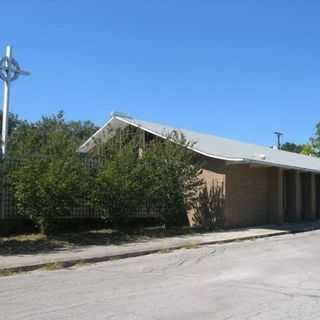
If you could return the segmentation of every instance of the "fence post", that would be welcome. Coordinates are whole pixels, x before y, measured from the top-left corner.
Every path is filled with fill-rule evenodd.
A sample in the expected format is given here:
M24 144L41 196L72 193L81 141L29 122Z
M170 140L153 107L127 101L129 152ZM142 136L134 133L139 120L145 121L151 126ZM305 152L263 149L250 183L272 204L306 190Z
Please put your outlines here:
M1 177L0 185L1 191L1 195L0 199L1 203L1 219L3 220L5 216L5 209L4 192L4 180L3 163L4 159L2 155L0 160L1 162L1 171L0 169Z

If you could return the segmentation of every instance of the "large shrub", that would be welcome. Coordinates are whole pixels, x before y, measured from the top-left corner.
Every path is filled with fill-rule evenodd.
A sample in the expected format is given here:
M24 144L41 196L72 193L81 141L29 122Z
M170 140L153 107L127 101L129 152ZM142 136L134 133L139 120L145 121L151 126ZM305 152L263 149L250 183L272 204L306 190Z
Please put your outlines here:
M52 224L57 218L71 215L73 209L83 202L83 196L89 189L91 179L91 175L77 151L78 146L78 140L65 127L65 123L61 115L58 117L44 118L34 125L29 124L24 126L17 134L22 139L18 139L8 158L9 162L11 157L18 160L18 164L9 173L10 179L13 187L18 213L29 218L37 224L43 232L48 231Z
M184 135L175 130L167 135L166 139L158 139L147 147L143 155L144 175L148 182L147 197L150 203L154 205L168 226L187 225L187 211L191 209L199 194L199 188L204 184L200 177L201 169L194 152L190 150L193 143L185 139Z
M115 132L113 138L103 148L99 147L100 153L104 155L105 161L98 169L94 192L95 206L99 207L111 221L118 223L125 223L129 216L143 210L150 213L156 211L168 226L182 225L187 223L187 211L195 200L202 182L199 177L200 169L194 158L194 153L188 149L193 145L185 139L183 135L176 132L169 133L166 139L154 139L151 143L144 145L140 130L132 131L130 132Z
M105 156L99 164L96 176L94 187L92 190L92 198L94 206L103 213L104 217L117 226L125 224L131 214L135 214L143 205L145 197L145 189L143 183L143 176L140 169L137 140L133 137L129 140L120 144L114 142L120 141L116 137L105 146L104 152Z

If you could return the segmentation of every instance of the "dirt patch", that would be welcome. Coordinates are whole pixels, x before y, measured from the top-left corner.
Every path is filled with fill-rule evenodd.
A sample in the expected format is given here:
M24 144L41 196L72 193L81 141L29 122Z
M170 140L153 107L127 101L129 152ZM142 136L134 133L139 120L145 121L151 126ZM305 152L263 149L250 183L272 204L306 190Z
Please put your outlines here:
M105 246L115 244L117 245L125 243L147 241L151 239L194 234L199 232L199 230L192 230L189 228L174 229L154 228L152 229L147 229L131 231L126 232L109 229L92 230L90 231L74 233L66 233L53 235L33 234L26 234L8 237L0 237L0 256L6 256L22 254L27 255L55 252L63 250L67 250L91 245L98 246Z

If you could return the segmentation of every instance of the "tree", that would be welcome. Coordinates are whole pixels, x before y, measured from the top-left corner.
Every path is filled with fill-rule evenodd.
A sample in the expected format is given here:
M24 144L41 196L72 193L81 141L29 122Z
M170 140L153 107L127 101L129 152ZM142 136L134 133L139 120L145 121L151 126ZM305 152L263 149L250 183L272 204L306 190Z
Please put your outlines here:
M117 227L125 224L128 220L131 214L135 213L143 207L145 192L143 184L141 182L143 178L139 163L138 146L138 142L135 135L125 143L119 139L121 133L118 131L113 139L104 146L104 152L105 156L104 160L99 163L92 196L94 206L110 221Z
M304 144L302 149L300 153L304 155L313 156L317 155L316 154L315 148L314 148L313 144L309 143L305 144Z
M199 175L201 171L193 152L189 149L192 145L181 135L174 131L165 139L156 139L146 146L142 146L141 131L130 129L113 133L113 138L103 146L99 146L100 154L104 154L106 159L98 168L93 197L95 204L105 213L106 217L118 225L127 222L129 216L143 210L148 212L157 211L168 227L187 223L187 210L191 208L194 201L198 195L199 188L203 185Z
M173 131L167 135L166 139L156 140L147 147L143 155L142 161L144 176L147 193L147 199L160 214L168 226L182 225L187 223L187 211L192 208L199 194L199 191L203 184L203 180L200 177L201 172L200 165L194 152L190 150L194 142L187 141L182 133Z
M304 145L297 144L289 142L287 142L281 145L281 150L297 153L301 153L302 150Z
M15 143L15 135L17 131L18 130L19 130L22 125L23 127L26 123L25 121L20 119L16 114L10 113L8 115L8 135L7 142L9 146L10 146ZM2 116L3 114L1 110L0 113L0 135L2 131Z
M17 120L18 119L15 115L12 120L11 130L11 134L9 137L8 150L8 154L12 156L23 156L26 154L35 153L39 152L39 148L42 149L46 143L47 132L52 132L58 128L67 136L79 147L82 142L93 134L97 129L99 128L89 121L80 122L82 121L66 121L64 118L64 111L60 111L55 115L49 116L43 116L40 121L33 123L25 121Z
M9 176L12 181L18 212L20 214L29 218L39 226L42 232L47 232L58 217L71 215L73 208L77 207L82 201L82 197L89 190L90 186L91 176L88 168L84 165L80 155L76 152L78 147L78 141L65 126L63 117L52 116L43 118L35 124L26 124L20 128L19 138L16 142L15 146L11 151L19 163L13 170L9 170Z
M281 150L297 153L305 155L312 156L316 155L315 147L313 142L312 139L310 143L302 144L298 144L287 142L281 146Z
M19 119L18 115L11 113L9 113L8 118L8 136L12 136L11 135L19 126L20 125L24 123L24 121L20 119ZM4 112L0 111L0 132L2 132L2 121L3 113Z
M320 157L320 123L319 121L316 125L316 128L314 136L310 138L310 144L312 148L312 152L315 156ZM311 151L309 150L307 149L307 151ZM311 149L310 146L309 149Z

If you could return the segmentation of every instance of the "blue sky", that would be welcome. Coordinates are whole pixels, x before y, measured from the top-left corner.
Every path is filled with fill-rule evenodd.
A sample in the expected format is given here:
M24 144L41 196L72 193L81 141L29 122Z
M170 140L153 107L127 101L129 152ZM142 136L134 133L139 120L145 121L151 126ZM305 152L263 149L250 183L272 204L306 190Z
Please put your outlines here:
M320 1L314 1L202 0L67 0L30 0L26 1L12 0L1 3L0 40L0 50L8 43L13 45L15 55L21 66L33 72L30 77L21 78L12 85L11 111L31 121L63 109L68 119L90 120L102 126L112 110L118 110L139 118L270 146L274 141L273 131L279 130L285 133L285 140L303 143L313 134L316 122L320 120Z

